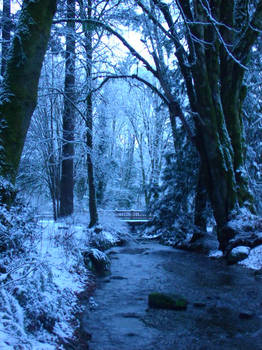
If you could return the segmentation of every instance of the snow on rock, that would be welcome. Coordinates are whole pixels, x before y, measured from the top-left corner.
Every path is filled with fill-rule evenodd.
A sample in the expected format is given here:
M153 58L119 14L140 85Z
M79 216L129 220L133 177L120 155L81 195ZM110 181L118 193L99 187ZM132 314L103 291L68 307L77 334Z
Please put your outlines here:
M100 273L104 273L110 270L110 261L106 254L103 252L95 248L92 248L88 250L83 252L82 252L84 259L85 264L87 268L93 271Z
M258 223L257 217L253 214L246 208L241 208L238 214L236 215L232 215L233 218L227 223L227 226L236 232L241 231L250 231L253 227L253 230Z
M101 226L96 226L94 229L90 230L91 234L90 242L89 242L91 246L96 248L99 250L104 251L112 247L117 245L121 245L123 242L123 238L120 238L120 235L116 232L112 232L104 230Z
M229 254L228 253L227 259L228 263L233 264L238 262L247 258L250 252L250 248L245 246L240 246L233 248Z
M238 214L236 215L231 215L234 217L227 223L227 227L232 230L237 234L246 233L249 235L255 233L258 237L261 236L262 230L262 219L259 217L253 214L246 208L241 208Z
M214 259L218 259L223 257L223 252L219 250L212 250L208 255L209 257Z
M100 260L107 261L108 259L106 254L102 252L97 249L93 248L91 248L91 250L90 250L92 255L96 260Z
M258 270L262 269L262 245L261 245L251 249L249 256L245 259L240 262L240 264L252 269L257 270Z

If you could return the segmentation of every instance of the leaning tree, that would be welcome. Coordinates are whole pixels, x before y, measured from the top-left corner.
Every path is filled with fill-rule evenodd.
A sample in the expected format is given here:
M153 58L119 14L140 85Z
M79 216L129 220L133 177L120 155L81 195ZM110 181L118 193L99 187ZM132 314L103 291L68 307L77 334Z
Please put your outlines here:
M31 117L36 106L37 98L38 83L42 65L49 38L52 21L56 8L56 0L42 0L38 1L24 0L19 20L14 36L12 44L6 64L5 74L0 95L0 139L1 143L0 164L0 175L14 183L15 181L24 144Z

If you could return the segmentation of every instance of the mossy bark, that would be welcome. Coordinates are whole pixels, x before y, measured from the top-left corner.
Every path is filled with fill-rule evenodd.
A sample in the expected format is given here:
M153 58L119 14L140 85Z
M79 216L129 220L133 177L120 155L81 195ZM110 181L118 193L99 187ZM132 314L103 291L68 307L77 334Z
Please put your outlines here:
M0 137L3 147L1 151L1 163L0 174L14 183L18 169L26 135L37 100L37 95L38 83L44 57L47 47L52 21L56 8L56 0L44 0L36 1L24 0L18 24L14 36L9 57L7 61L3 87L0 97L0 122L5 124L1 129Z
M248 56L254 42L258 36L258 32L251 28L262 28L262 0L258 3L251 22L252 26L247 26L244 21L239 21L239 14L243 15L243 10L247 9L243 2L232 2L225 0L208 1L208 6L204 6L201 2L194 0L190 8L189 1L179 1L184 14L191 23L189 28L191 33L196 39L193 43L189 41L189 47L191 55L195 60L191 67L185 68L184 61L179 61L182 74L187 82L187 76L191 73L193 84L187 88L192 111L198 112L195 122L197 133L197 144L202 163L206 165L208 178L207 187L218 229L218 238L221 248L225 249L231 237L223 229L228 221L238 212L239 208L244 207L254 211L252 195L251 195L245 169L245 144L243 134L243 127L241 110L245 95L245 88L243 84L244 72L244 67L248 62ZM217 26L216 23L224 23L224 26ZM189 71L187 75L183 74L184 69ZM205 26L201 23L210 23Z
M191 242L193 242L202 237L206 231L207 220L206 219L206 212L208 200L208 195L207 186L208 176L206 167L204 162L201 161L200 164L198 177L198 181L196 191L195 199L194 222L195 227L196 225L196 230L193 234L193 236L191 240Z

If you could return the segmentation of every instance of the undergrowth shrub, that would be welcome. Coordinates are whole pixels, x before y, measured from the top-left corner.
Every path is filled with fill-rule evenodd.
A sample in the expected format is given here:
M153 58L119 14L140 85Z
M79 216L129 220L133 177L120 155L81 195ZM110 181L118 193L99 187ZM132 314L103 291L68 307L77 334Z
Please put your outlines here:
M188 140L181 137L177 142L180 141L178 146L176 152L166 152L165 157L165 166L161 178L162 182L158 189L158 193L155 193L155 199L152 203L149 211L153 218L146 229L146 235L152 236L161 236L166 243L175 244L186 239L187 236L193 233L194 229L194 201L197 182L198 157Z
M24 204L17 194L16 189L8 182L0 178L0 316L1 322L0 326L1 338L6 346L10 345L12 349L32 349L35 339L41 339L45 333L44 339L48 339L54 330L55 324L64 317L63 311L66 308L61 304L65 303L67 298L63 291L57 290L57 286L53 281L51 268L44 262L39 254L37 246L40 239L40 230L33 218L32 209ZM72 296L70 296L70 302L72 302ZM60 295L60 304L58 301Z
M12 256L16 256L32 249L33 234L35 231L35 223L33 219L32 209L24 205L19 197L18 197L16 189L7 181L0 177L0 253L4 253L4 255Z

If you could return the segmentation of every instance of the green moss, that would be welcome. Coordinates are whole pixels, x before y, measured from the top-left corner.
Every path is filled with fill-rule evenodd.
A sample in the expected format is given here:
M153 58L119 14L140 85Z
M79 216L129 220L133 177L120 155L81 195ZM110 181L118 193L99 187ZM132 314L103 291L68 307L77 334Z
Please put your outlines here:
M5 128L1 135L3 150L1 157L1 163L0 174L14 183L20 160L26 135L37 100L37 90L42 64L46 50L49 37L52 20L56 7L56 0L34 1L25 0L23 4L20 17L10 50L9 58L7 61L6 72L0 97L0 123L5 122Z
M149 307L159 309L181 310L186 310L188 302L185 298L179 295L170 295L162 293L154 292L149 294L148 299L148 303Z

